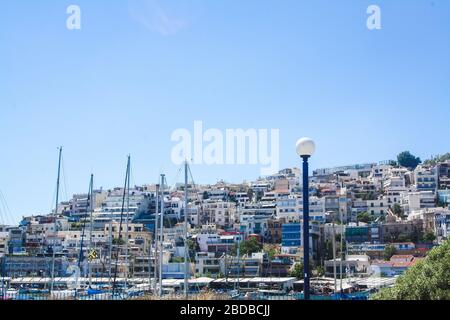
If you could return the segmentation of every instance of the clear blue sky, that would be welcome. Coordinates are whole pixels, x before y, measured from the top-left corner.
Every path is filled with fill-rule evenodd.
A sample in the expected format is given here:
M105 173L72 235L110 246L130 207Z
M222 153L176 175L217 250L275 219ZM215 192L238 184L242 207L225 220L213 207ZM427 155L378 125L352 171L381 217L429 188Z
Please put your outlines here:
M96 175L96 187L109 188L123 184L127 153L132 154L133 184L154 183L161 169L167 172L169 183L175 182L177 169L170 161L171 133L178 128L192 129L194 120L203 120L206 128L279 128L281 137L281 168L300 164L293 148L298 137L311 136L317 141L317 152L312 161L313 168L392 159L401 151L408 150L423 158L450 151L450 2L446 0L383 0L245 1L81 0L3 1L0 13L0 187L17 221L22 215L50 212L54 196L58 145L64 145L65 189L62 193L62 200L76 192L87 192L90 171ZM192 170L198 183L214 182L222 178L228 181L241 181L259 176L260 166L193 166ZM80 5L82 12L82 30L66 30L66 7L71 4ZM380 5L382 12L382 30L370 31L366 28L366 8L372 4Z

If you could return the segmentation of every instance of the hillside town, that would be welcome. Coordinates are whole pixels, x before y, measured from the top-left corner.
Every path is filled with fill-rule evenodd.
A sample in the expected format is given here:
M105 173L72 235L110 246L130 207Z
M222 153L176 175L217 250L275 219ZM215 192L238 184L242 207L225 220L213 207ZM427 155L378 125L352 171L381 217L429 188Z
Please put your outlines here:
M213 185L197 185L191 178L187 184L166 185L164 178L157 184L94 190L89 194L74 194L70 200L58 203L57 210L47 215L24 216L18 226L0 225L0 256L2 283L12 290L47 290L52 283L63 291L65 279L74 275L71 266L79 266L78 277L99 288L115 281L165 293L181 292L186 273L190 292L207 290L278 293L301 292L303 279L303 250L302 229L303 209L301 169L288 167L276 174L252 181L235 184L220 181ZM309 178L310 212L310 246L312 282L314 293L344 292L349 293L359 289L375 290L395 283L396 278L427 255L430 250L449 238L450 226L450 160L443 158L405 166L398 161L388 161L314 170Z

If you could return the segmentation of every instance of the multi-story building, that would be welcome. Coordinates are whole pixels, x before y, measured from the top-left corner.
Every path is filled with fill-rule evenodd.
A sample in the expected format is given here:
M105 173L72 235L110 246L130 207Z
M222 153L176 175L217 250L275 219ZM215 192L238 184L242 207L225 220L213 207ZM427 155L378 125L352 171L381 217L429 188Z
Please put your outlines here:
M220 276L220 262L221 258L216 255L215 253L211 252L197 252L195 256L195 274L203 276L216 277Z
M401 200L401 204L404 209L405 213L410 213L418 210L430 208L434 208L436 204L436 194L431 191L422 191L418 192L407 192L402 194Z
M233 226L237 222L236 207L235 202L227 202L220 200L208 200L203 203L203 215L201 219L201 223L215 224L221 227L225 228L229 228Z
M345 260L341 262L340 258L336 259L336 264L333 260L325 261L325 277L334 277L334 268L336 265L336 276L339 277L343 274L343 277L358 276L360 277L367 276L370 270L370 257L366 255L363 254L359 255L346 255ZM342 270L340 269L342 265Z
M132 276L138 278L147 278L150 276L154 276L155 274L155 260L154 256L149 257L148 255L143 255L145 256L134 256L132 259ZM150 269L150 274L149 272Z
M277 218L292 222L300 221L301 197L294 195L287 196L289 197L282 198L277 201L276 214Z
M270 243L276 244L277 243L281 243L282 237L282 226L285 222L286 223L285 219L270 219L267 221L268 225L268 235L266 240Z
M346 226L345 229L345 236L344 238L346 242L355 243L362 243L370 241L370 227L367 225L359 225L357 226Z
M11 228L9 231L9 239L8 250L9 254L22 254L26 253L25 246L26 236L26 232L21 228L17 227L15 228Z
M111 234L113 243L124 244L127 234L128 236L129 254L135 255L144 254L146 250L150 245L152 237L150 233L144 230L144 224L139 224L129 223L127 232L127 224L123 223L120 229L120 222L114 222L105 226L104 233L105 236ZM111 233L110 230L110 226L111 224ZM118 240L122 238L122 241Z
M289 248L293 248L292 247L296 248L300 247L302 242L301 239L301 233L302 226L298 223L288 223L282 225L282 245L283 251L289 251Z
M388 199L387 199L383 197L378 198L380 199L374 200L367 200L367 209L369 214L374 218L378 218L378 217L386 215L387 212L390 208L391 204L388 204Z
M214 201L227 201L229 197L229 191L224 189L213 189L208 191L207 190L208 195L208 199Z
M106 200L108 193L101 190L95 190L93 193L93 198L91 202L87 194L77 194L73 195L72 199L69 200L68 205L68 209L64 210L64 214L70 217L72 221L76 221L89 216L91 208L90 204L92 201L92 210L94 210L101 207L103 202Z
M244 204L250 202L251 200L248 193L246 192L237 192L233 194L235 200L240 204Z
M2 262L5 274L13 278L22 277L50 277L53 269L53 259L52 255L44 256L12 255L13 256L4 256ZM68 276L67 271L69 264L69 262L65 256L58 254L54 259L55 264L54 273L55 277L61 277Z
M240 232L247 236L252 235L250 234L255 234L259 235L263 237L268 237L268 221L271 217L270 216L251 214L240 215Z
M389 245L394 246L398 254L412 254L415 252L416 246L413 242L408 242L404 243L392 243L388 244L372 243L347 243L347 252L350 254L355 254L357 255L362 254L366 254L372 259L383 259L384 257L385 248Z
M7 254L8 254L8 248L9 236L9 232L4 231L0 231L0 257L2 257Z
M235 256L230 256L224 255L220 260L220 272L227 277L240 277L244 278L255 277L261 276L262 271L264 262L267 257L265 253L254 253L250 255L244 255L239 257Z
M438 174L437 167L419 165L414 171L415 184L418 191L429 191L436 192L438 185Z
M123 188L115 188L115 189L108 191L107 195L105 196L103 201L101 205L103 209L110 208L121 208L123 204L123 196L124 192ZM139 208L142 203L144 198L147 193L143 192L139 189L130 189L130 195L127 199L125 205L129 206L128 205L128 201L129 203L130 211L135 211Z
M282 244L281 249L282 253L287 254L297 254L303 246L303 222L298 223L288 223L282 225ZM310 236L309 241L310 253L313 258L317 257L317 250L321 232L319 223L315 221L310 221L309 228L309 232Z
M448 239L450 235L450 209L443 209L436 212L435 213L435 228L437 237L443 239Z
M446 160L448 161L440 163L438 165L438 189L441 190L450 190L450 160Z
M385 222L380 225L381 229L381 239L386 243L402 241L410 241L417 242L423 229L423 222L420 220L409 220L411 221L391 222Z

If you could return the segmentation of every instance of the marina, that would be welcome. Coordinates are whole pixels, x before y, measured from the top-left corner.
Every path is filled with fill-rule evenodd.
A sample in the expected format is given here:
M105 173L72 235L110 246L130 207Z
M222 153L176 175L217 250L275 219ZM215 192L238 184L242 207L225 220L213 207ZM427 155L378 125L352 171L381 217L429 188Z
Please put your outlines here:
M153 279L140 279L132 278L128 279L122 278L116 278L117 289L114 295L110 284L112 279L104 278L80 278L75 284L73 278L53 278L54 289L51 293L49 289L52 278L4 278L4 288L0 295L5 300L114 300L151 299L183 298L185 293L184 286L184 280L164 279L162 283L161 297L159 294L159 287L154 293L152 287ZM297 281L293 278L248 278L240 279L237 287L237 279L216 279L203 277L205 278L188 279L188 289L189 298L195 300L197 296L208 293L213 297L221 299L238 300L304 300L303 293L295 290L302 287L302 281ZM376 278L366 279L351 279L352 285L344 285L341 292L332 286L333 279L312 279L313 300L368 300L372 294L385 287L391 286L396 282L391 279ZM236 290L225 290L230 285L240 288ZM75 285L77 289L68 289Z

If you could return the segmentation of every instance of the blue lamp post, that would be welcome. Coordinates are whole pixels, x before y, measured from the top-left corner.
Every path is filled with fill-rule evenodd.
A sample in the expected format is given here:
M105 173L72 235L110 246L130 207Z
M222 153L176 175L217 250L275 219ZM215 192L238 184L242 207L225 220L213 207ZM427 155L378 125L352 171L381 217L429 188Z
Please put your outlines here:
M310 281L309 260L310 256L309 251L309 186L308 159L312 156L315 151L315 144L313 140L309 138L302 138L297 141L296 148L297 153L303 160L303 169L302 173L303 183L303 244L304 266L304 299L309 301L310 297Z

